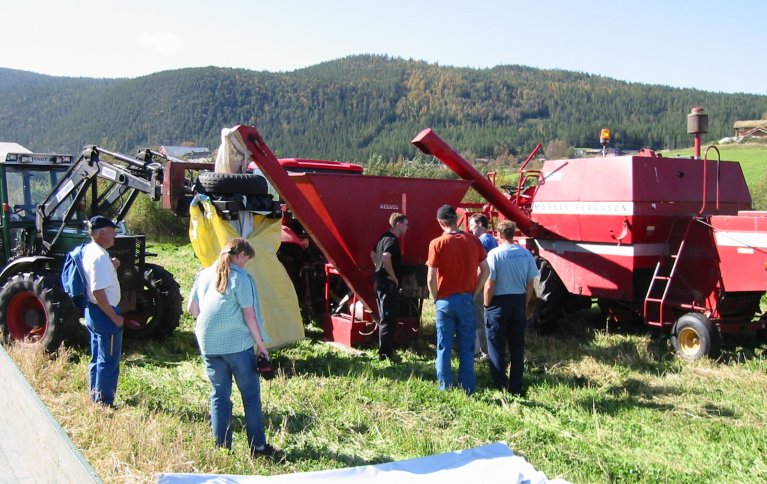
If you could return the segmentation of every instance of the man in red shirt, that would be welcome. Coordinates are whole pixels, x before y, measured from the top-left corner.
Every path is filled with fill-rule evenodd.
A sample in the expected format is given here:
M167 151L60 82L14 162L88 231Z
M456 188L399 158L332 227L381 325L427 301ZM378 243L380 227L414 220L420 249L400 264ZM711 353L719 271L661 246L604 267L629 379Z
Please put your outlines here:
M459 362L458 377L458 385L470 395L476 390L476 378L474 366L474 347L476 336L476 317L475 296L482 290L489 273L485 250L477 237L472 234L459 231L457 225L458 215L452 206L445 205L437 211L437 220L444 233L430 242L427 264L428 268L427 276L430 295L435 300L437 343L436 368L440 389L444 390L453 387L451 359L453 340L457 337Z

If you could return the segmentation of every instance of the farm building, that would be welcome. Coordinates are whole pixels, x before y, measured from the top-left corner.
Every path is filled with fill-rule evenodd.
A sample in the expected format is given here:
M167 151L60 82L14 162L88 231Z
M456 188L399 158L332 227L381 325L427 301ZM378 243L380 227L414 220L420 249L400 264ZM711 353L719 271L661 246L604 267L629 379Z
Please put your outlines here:
M744 138L749 137L767 138L767 120L745 120L735 122L734 127L736 137Z

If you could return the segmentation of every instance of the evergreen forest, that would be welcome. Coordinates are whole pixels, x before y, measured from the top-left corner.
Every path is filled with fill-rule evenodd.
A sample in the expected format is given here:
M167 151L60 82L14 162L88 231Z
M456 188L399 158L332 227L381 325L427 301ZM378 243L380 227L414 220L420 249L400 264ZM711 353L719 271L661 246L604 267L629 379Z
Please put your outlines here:
M600 128L612 128L614 144L623 149L673 149L692 145L692 137L686 133L686 116L692 107L703 106L709 116L709 131L703 142L710 142L734 134L733 125L737 120L760 119L767 113L767 96L719 93L626 82L585 73L510 65L484 69L450 67L372 54L348 57L289 72L277 73L214 67L194 68L166 71L131 79L60 78L0 67L0 141L15 141L36 152L77 153L85 144L97 144L127 153L146 146L181 145L218 148L221 129L239 124L255 124L277 156L331 159L356 162L405 160L416 158L416 150L409 142L421 129L430 127L468 159L511 160L526 156L535 145L598 148Z

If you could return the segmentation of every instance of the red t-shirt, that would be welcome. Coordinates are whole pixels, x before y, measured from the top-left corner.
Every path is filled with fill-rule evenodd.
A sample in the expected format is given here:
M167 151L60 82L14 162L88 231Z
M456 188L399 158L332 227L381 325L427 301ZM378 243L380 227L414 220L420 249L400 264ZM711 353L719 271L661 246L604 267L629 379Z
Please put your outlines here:
M430 242L428 256L427 265L438 270L438 276L437 280L438 290L437 298L443 298L460 293L472 293L476 290L478 282L478 267L481 261L486 260L486 253L479 239L473 234L462 232L446 233Z

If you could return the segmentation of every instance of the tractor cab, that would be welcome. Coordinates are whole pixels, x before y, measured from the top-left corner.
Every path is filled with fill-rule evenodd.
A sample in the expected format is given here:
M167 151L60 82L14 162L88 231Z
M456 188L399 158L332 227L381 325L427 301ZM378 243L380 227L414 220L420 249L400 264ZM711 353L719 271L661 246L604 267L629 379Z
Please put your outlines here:
M74 158L70 155L33 153L19 145L12 143L9 151L0 152L0 205L2 209L0 220L0 263L4 264L11 259L32 255L38 252L37 248L36 212L38 205L46 200L54 188L66 174L72 165ZM62 219L65 212L61 210L51 215L53 219ZM75 221L82 231L83 216L79 215Z

